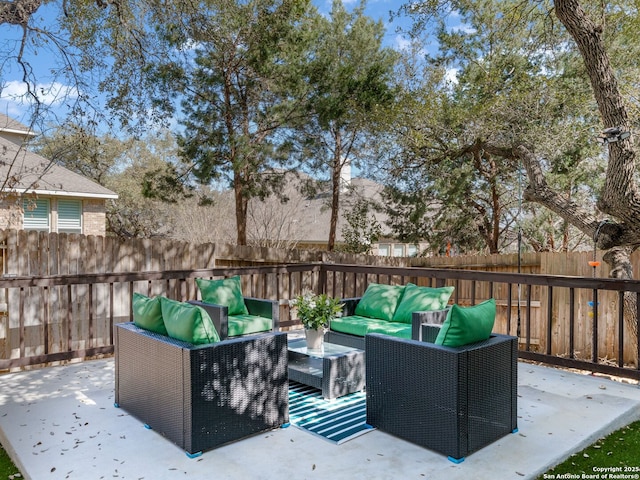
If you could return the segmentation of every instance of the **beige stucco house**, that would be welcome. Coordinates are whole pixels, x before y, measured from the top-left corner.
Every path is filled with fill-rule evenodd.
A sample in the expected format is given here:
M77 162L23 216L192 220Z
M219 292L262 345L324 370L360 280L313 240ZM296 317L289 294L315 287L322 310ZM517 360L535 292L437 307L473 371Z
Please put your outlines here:
M106 230L106 201L119 198L116 193L25 148L26 141L36 136L28 127L0 113L0 229L18 229L105 236Z

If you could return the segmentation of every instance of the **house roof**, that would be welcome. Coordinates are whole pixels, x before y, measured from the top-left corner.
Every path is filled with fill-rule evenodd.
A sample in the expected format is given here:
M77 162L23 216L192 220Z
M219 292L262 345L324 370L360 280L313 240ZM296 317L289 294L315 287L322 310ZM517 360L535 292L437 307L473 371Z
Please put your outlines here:
M33 193L41 195L112 199L119 198L116 193L83 176L69 170L39 155L25 149L0 135L0 190L21 193Z
M285 223L284 219L277 220L275 212L279 212L282 217L286 217L288 222L291 226L290 236L303 243L326 243L329 236L331 211L330 207L331 199L331 192L327 190L318 192L315 196L307 196L301 193L302 184L311 178L307 175L298 171L297 175L287 173L282 193L290 199L285 205L272 198L261 201L256 198L255 202L263 204L265 211L261 215L269 217L274 224ZM380 203L381 197L382 185L365 178L354 177L345 179L346 185L340 195L340 203L336 233L336 241L344 241L342 230L345 224L344 213L350 210L357 200L361 198ZM372 210L369 214L374 216L381 226L383 235L389 234L389 228L385 225L386 215ZM270 234L282 234L282 232L267 232L260 230L259 234L268 238ZM249 229L256 228L255 220L249 219ZM265 221L261 216L257 221Z
M20 122L0 113L0 132L4 132L13 134L17 134L21 135L25 137L32 137L36 135L31 129Z

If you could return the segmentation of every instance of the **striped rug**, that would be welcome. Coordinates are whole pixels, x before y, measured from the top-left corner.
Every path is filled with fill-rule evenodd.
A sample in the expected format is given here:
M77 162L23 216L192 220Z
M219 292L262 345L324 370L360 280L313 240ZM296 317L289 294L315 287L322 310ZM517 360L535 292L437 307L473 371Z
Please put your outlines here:
M373 430L373 427L366 425L366 392L359 392L328 401L323 399L320 390L312 387L306 386L296 382L289 381L289 412L291 424L323 438L337 444L343 443L358 436Z

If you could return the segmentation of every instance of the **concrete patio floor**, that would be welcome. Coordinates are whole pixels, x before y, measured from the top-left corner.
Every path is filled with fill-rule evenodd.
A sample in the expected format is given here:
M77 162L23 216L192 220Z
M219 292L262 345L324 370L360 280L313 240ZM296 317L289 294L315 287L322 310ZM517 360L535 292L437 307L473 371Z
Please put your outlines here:
M293 427L274 430L207 452L195 459L188 458L183 451L114 405L114 359L102 359L68 365L0 375L0 439L26 479L146 479L153 480L182 478L197 479L406 479L533 479L564 459L605 435L640 418L640 389L637 385L519 362L518 418L519 432L505 437L469 456L460 464L454 464L445 457L376 430L338 446Z

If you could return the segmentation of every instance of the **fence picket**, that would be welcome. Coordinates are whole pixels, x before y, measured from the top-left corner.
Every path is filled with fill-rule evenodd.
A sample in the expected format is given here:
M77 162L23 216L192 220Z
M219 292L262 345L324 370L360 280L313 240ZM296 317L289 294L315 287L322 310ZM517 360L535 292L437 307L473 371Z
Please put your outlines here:
M594 272L587 262L593 259L593 252L523 254L519 263L516 255L494 255L483 257L386 258L321 252L287 251L220 244L191 244L163 239L134 239L125 241L112 237L85 237L74 234L52 234L0 229L0 241L6 246L3 273L10 276L28 277L151 272L131 282L108 282L91 287L81 282L70 285L52 283L47 287L25 287L22 308L24 312L20 316L20 288L1 288L0 304L7 303L8 309L4 316L0 311L0 359L7 359L21 355L61 354L92 347L101 348L111 344L111 323L130 318L130 283L135 291L152 295L165 294L181 300L196 298L197 294L194 277L171 276L153 281L151 273L218 269L215 278L232 274L237 267L306 263L304 268L283 272L253 273L243 277L243 287L249 295L283 300L282 312L288 314L287 299L294 297L304 289L324 288L328 293L345 298L362 295L370 282L401 284L409 282L431 286L456 285L453 301L468 306L492 295L498 302L497 330L515 335L519 317L523 340L533 352L546 352L549 348L553 355L588 358L592 353L594 307L598 314L597 350L599 358L616 359L622 346L625 357L617 360L627 364L636 362L635 340L625 325L620 326L620 292L613 290L598 290L598 304L590 308L594 288L571 288L565 285L554 285L552 300L548 302L548 289L541 285L531 284L518 289L517 284L466 278L431 277L417 274L407 267L438 268L515 274L520 262L520 273L591 278ZM338 271L314 270L306 267L320 261L345 267ZM595 269L597 277L607 277L609 267L603 263ZM633 269L640 270L640 252L632 256ZM382 267L371 270L359 267L365 265ZM602 252L597 252L596 259L602 262Z

